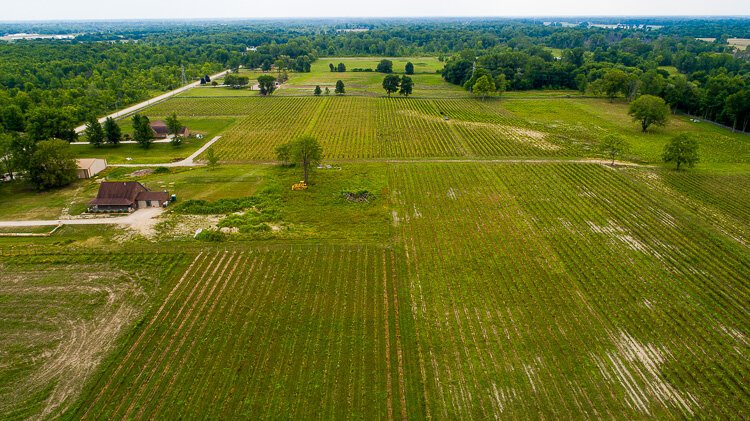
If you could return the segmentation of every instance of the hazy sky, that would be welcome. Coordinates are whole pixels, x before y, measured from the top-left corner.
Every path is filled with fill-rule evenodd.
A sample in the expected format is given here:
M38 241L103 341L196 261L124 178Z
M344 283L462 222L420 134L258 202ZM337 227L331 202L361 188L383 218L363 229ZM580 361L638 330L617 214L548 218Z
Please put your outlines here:
M127 0L106 2L99 0L4 0L0 10L0 20L110 19L224 18L311 17L476 16L516 16L631 15L750 15L750 0L621 0L617 1L589 0L564 1L554 0L511 1L507 0L287 0L280 1L246 0Z

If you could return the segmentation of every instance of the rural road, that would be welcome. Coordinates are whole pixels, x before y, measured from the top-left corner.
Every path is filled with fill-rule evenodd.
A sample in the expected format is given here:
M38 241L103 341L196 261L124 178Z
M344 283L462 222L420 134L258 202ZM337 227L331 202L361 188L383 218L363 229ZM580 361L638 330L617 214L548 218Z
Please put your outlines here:
M195 152L188 157L180 161L170 163L152 164L109 164L108 167L181 167L196 166L201 165L194 162L195 157L196 158L214 143L219 140L222 136L215 136L214 138L207 142L200 148Z
M102 123L109 117L116 119L123 116L126 116L149 106L162 101L185 91L192 88L200 85L200 80L187 85L137 104L108 115L99 119ZM219 78L230 71L226 70L211 76L211 79ZM85 130L86 125L82 125L75 128L75 132L79 134Z
M0 221L0 227L27 227L44 226L67 225L85 225L114 224L136 226L150 224L150 221L157 217L163 212L163 208L149 208L136 211L126 216L68 219L42 220L10 221Z

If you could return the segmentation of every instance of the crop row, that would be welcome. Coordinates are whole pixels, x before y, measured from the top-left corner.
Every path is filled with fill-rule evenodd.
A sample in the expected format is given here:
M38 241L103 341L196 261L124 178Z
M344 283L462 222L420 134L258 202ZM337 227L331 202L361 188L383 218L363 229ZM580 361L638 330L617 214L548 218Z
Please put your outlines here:
M292 246L250 251L203 253L197 257L160 307L150 315L131 343L85 397L76 417L91 419L112 418L172 418L199 413L208 418L273 418L283 413L290 418L337 417L386 418L405 410L398 357L401 348L395 325L389 326L387 314L394 311L390 285L393 264L383 249L363 246L340 247L332 246L309 247Z
M154 115L166 115L173 111L185 116L209 116L224 115L241 116L236 123L227 130L217 145L218 156L224 160L273 160L275 147L302 133L311 133L319 139L328 159L446 157L483 156L554 156L580 153L573 140L534 129L531 124L510 114L497 102L486 103L473 99L425 99L345 97L248 98L176 98L154 106L147 112Z
M416 166L392 166L389 177L398 212L394 217L406 265L405 282L418 345L413 355L423 372L426 410L442 418L526 417L541 413L548 417L592 416L688 416L705 413L732 415L750 402L749 387L747 303L750 299L748 251L694 220L696 216L672 202L665 202L643 187L601 166L551 164L529 165L436 164Z

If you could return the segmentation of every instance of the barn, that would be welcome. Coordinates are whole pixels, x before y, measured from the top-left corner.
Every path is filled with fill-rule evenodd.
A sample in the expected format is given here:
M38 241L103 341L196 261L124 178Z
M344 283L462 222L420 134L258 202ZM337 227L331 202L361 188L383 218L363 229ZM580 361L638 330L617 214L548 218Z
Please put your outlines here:
M88 208L89 212L131 212L140 208L155 207L166 207L169 202L169 193L166 191L151 191L142 184L138 182L130 181L132 182L101 182L97 197L88 203Z

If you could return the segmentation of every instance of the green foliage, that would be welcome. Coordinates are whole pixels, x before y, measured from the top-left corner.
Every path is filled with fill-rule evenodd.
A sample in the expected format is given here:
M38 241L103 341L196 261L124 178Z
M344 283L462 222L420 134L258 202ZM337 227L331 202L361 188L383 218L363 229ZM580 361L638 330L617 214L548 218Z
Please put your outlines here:
M376 68L376 72L385 73L392 73L393 71L393 64L392 60L382 59L378 64Z
M38 190L46 190L67 185L76 180L76 164L71 147L67 142L57 139L52 140L42 141L37 143L28 165L29 178Z
M600 149L603 155L611 159L611 164L614 165L616 157L620 156L626 151L628 147L627 143L625 139L619 136L612 134L607 134L602 140L600 147Z
M169 167L160 166L154 169L154 174L168 174L171 172Z
M628 113L634 120L640 122L642 130L644 134L651 125L664 126L668 120L670 111L664 100L659 97L648 95L642 95L630 104Z
M276 88L275 84L276 78L270 75L262 75L257 78L260 91L261 95L269 95L273 93Z
M226 240L226 234L223 233L217 230L205 229L195 236L196 240L208 242L221 242Z
M343 81L341 80L337 80L335 87L335 91L334 89L335 94L340 95L345 94L345 86Z
M320 163L323 156L323 150L316 138L310 135L302 135L288 143L280 145L276 148L276 153L277 159L283 163L296 163L301 165L303 169L303 179L305 183L309 183L309 172L312 167Z
M613 99L621 95L628 97L633 93L638 80L632 75L621 70L617 69L606 71L603 78L595 81L593 88L596 92L601 92L611 99Z
M405 73L406 75L410 75L414 74L414 66L412 62L407 62L407 64L405 66Z
M40 107L29 112L26 123L26 132L33 140L43 140L55 138L70 141L76 140L77 136L74 130L74 120L70 110L47 107Z
M346 67L344 63L339 63L337 66L337 72L346 72Z
M118 145L122 138L121 130L119 126L115 120L111 117L107 117L104 124L104 136L107 143L113 145Z
M85 132L86 137L89 143L96 147L100 147L103 143L105 139L105 134L102 126L96 118L91 118L87 123L86 127Z
M253 207L258 203L258 199L254 197L243 197L245 198L224 199L220 199L216 201L196 200L188 200L180 202L170 208L173 212L181 214L207 215L218 214L225 214L239 211Z
M666 163L674 162L676 164L676 168L678 171L683 163L692 168L699 160L698 149L698 143L695 138L687 134L683 133L671 139L665 146L663 154L663 161Z
M383 88L387 93L390 98L391 93L396 92L400 85L400 78L398 75L388 74L383 80L382 85Z
M291 153L292 143L283 143L285 144L278 145L275 149L276 159L282 163L282 165L288 165L292 160Z
M400 80L400 85L399 94L406 96L412 94L414 83L411 78L407 76L403 76Z
M176 113L174 112L166 118L165 123L167 127L168 131L172 136L170 143L174 146L179 146L183 140L180 134L183 127L182 123L179 120Z
M213 170L214 169L218 166L219 161L214 149L212 145L211 147L210 146L206 151L206 159L208 167Z
M229 86L234 89L240 89L245 86L249 84L249 77L231 73L224 76L224 85Z
M495 92L495 85L493 80L488 75L484 75L479 78L472 88L472 92L477 95L484 99L491 94Z
M322 94L322 90L320 86L321 85L316 85L315 89L314 87L314 92L313 92L315 96L320 96Z
M150 147L154 137L154 133L150 126L150 121L148 117L138 114L132 116L133 138L142 148L147 149Z

